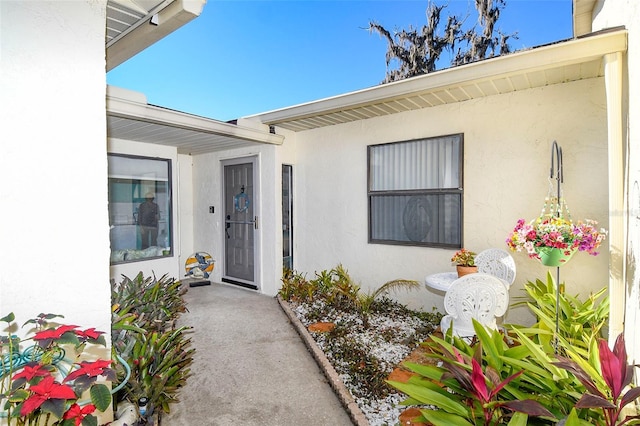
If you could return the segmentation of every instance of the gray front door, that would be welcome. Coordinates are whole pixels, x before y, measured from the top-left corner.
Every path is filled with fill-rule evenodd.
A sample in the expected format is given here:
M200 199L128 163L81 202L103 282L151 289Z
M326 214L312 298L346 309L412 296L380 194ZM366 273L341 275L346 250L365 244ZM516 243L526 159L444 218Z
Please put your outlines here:
M258 288L255 281L254 244L257 226L256 205L256 189L254 183L254 161L245 158L244 162L225 163L223 168L224 172L225 241L225 268L222 281L254 289Z

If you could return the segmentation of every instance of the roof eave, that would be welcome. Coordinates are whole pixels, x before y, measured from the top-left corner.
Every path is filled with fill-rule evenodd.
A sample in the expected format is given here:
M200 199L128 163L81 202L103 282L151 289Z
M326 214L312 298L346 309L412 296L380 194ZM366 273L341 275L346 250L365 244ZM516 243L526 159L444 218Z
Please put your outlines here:
M412 78L369 88L345 94L299 105L254 115L246 118L257 119L264 124L272 125L311 117L333 111L339 111L380 102L386 100L400 98L421 91L435 91L454 85L482 81L539 70L550 69L589 61L609 53L627 50L627 30L617 30L519 52L435 72Z
M194 19L200 15L207 0L173 0L161 10L152 10L124 35L113 42L107 44L106 53L106 70L109 71ZM149 21L157 14L153 24Z
M142 124L146 123L155 124L212 135L235 139L239 142L244 142L275 145L282 145L285 136L273 134L263 130L228 123L147 104L132 100L107 95L107 116L130 119ZM118 139L118 134L110 136ZM213 146L210 151L215 150Z

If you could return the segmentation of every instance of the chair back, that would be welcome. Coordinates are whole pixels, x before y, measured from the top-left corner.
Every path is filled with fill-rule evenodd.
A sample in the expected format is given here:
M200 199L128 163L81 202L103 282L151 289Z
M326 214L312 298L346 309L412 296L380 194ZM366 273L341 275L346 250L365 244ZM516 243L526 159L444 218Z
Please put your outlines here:
M501 249L492 248L481 251L475 258L475 264L477 265L479 273L484 273L493 275L505 281L508 286L511 286L515 280L516 274L516 268L514 259L509 253Z
M509 299L508 289L505 283L494 275L483 273L477 273L464 276L454 281L445 296L444 304L447 314L440 325L444 334L452 323L454 334L462 337L473 336L475 332L473 326L473 319L488 328L497 329L496 318L504 315L508 307Z

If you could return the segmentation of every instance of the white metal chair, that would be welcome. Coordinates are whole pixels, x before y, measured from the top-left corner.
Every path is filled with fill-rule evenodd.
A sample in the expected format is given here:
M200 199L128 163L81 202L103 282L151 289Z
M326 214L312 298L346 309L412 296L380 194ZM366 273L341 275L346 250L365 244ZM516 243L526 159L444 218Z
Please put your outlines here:
M481 251L475 258L475 264L477 265L479 273L485 273L493 275L504 280L509 288L515 280L516 274L516 269L515 262L512 256L507 252L505 250L492 248Z
M501 317L505 314L509 303L509 295L507 286L503 281L494 275L483 273L476 273L464 276L454 281L445 296L444 302L446 314L441 320L441 331L446 334L450 327L453 326L453 334L462 337L469 337L474 336L473 319L488 328L497 329L496 318Z

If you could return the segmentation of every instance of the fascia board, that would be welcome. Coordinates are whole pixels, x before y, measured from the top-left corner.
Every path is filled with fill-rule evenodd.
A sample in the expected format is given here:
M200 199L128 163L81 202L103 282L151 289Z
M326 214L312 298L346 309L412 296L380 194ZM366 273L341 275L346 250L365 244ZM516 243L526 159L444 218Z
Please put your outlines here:
M204 133L235 138L260 143L276 145L282 145L285 136L273 134L260 130L209 119L177 111L170 110L150 105L145 105L123 99L111 98L107 97L107 116L127 118L142 122L158 124Z
M174 0L163 9L157 12L152 11L149 15L139 21L139 25L134 29L123 37L111 45L106 48L106 70L109 71L176 30L183 26L200 15L207 0ZM158 15L158 25L149 24L150 17L156 14Z
M416 77L299 105L254 115L246 118L256 118L265 124L272 124L310 117L319 114L387 101L421 92L436 91L444 88L516 75L541 70L556 68L568 65L590 61L610 53L627 51L627 30L618 31L600 34L506 55L431 73Z

